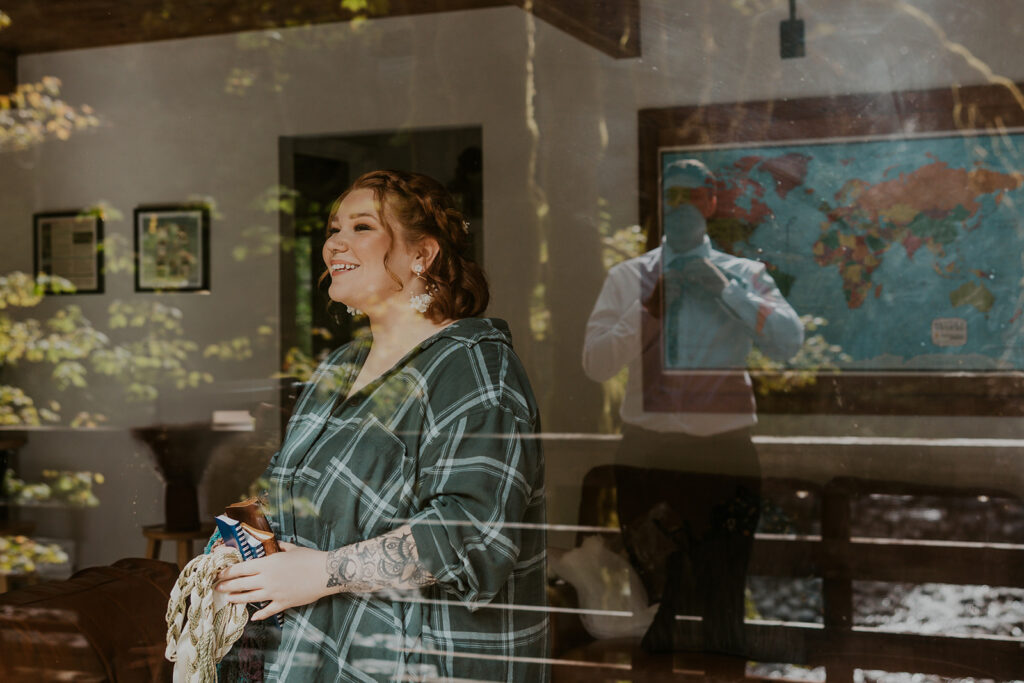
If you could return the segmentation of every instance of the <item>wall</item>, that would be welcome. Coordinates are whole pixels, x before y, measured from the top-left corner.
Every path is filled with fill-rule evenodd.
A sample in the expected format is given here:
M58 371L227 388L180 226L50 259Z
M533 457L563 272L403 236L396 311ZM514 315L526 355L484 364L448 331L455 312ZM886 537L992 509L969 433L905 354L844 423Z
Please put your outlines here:
M18 63L22 83L53 75L62 78L65 101L90 104L104 120L103 128L7 155L0 171L2 190L0 272L31 269L31 213L108 202L125 214L106 229L130 241L131 209L138 204L180 201L196 194L215 198L219 210L212 227L212 292L208 295L163 295L159 300L182 309L190 336L203 345L276 324L278 288L276 259L236 261L231 252L253 225L277 229L277 217L254 208L254 200L278 182L277 137L284 135L367 132L410 127L482 125L484 134L486 254L493 293L492 315L508 318L544 405L546 428L552 431L593 431L601 399L599 387L583 377L579 363L584 324L602 281L600 226L622 227L637 222L637 110L647 107L926 88L987 82L995 75L1024 80L1015 39L1024 10L1012 0L988 2L983 10L954 0L844 2L821 0L798 3L807 27L807 58L783 61L778 58L778 23L786 15L786 2L649 0L642 3L642 59L613 60L513 7L413 17L25 56ZM102 508L83 514L83 537L99 539L81 551L80 564L100 563L143 551L138 526L161 520L161 488L144 455L122 429L71 439L64 433L33 433L21 456L25 476L56 465L107 472ZM769 416L762 419L762 431L773 433L879 433L1016 437L1017 424L1008 420ZM130 274L109 276L106 295L74 298L91 318L102 320L109 302L157 296L134 293ZM226 379L264 378L275 370L279 349L270 342L243 365L219 369ZM215 400L161 404L136 422L202 420ZM544 279L551 318L544 342L530 339L529 298L539 277ZM256 76L244 95L226 91L238 68ZM40 314L66 302L45 302ZM538 259L543 241L548 261Z

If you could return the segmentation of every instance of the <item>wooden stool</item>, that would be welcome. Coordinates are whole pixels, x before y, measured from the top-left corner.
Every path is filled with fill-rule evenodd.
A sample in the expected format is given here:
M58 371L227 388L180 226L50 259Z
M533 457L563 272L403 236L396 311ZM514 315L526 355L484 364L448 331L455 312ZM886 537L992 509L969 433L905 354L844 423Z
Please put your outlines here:
M199 539L205 542L213 533L214 525L206 525L197 530L187 531L167 531L164 525L151 525L142 527L142 532L147 541L146 557L150 559L159 559L162 541L174 541L177 545L177 563L180 571L193 558L192 547L193 540Z
M11 590L16 590L25 587L31 586L39 583L39 578L36 572L24 573L8 574L0 573L0 593L5 593Z

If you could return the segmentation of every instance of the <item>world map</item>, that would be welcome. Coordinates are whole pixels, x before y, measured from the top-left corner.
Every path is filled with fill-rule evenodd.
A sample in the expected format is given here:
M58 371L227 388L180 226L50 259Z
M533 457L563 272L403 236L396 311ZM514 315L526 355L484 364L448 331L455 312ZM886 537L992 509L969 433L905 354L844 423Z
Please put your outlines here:
M1024 176L1021 172L1024 134L837 141L780 146L731 147L662 151L662 167L683 158L699 158L716 174L719 206L707 229L717 249L764 262L785 297L800 315L811 314L829 321L820 331L852 359L844 364L851 370L987 370L1024 368L1022 279L1024 275Z

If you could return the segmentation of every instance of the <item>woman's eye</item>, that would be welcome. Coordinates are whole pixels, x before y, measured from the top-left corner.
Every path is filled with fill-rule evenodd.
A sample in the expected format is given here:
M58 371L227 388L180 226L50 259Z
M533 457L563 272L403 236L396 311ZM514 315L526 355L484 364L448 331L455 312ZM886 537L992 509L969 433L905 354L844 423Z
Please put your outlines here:
M359 231L370 230L372 229L372 227L364 223L359 223L361 224L357 224L354 228L355 231Z

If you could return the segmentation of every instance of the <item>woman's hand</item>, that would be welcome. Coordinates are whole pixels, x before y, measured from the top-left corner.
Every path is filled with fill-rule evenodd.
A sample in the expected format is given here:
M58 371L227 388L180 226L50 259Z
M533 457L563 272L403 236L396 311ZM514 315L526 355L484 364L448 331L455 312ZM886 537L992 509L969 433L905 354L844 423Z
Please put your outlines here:
M228 594L228 602L243 603L269 601L269 604L252 615L251 620L264 619L289 608L309 604L328 594L327 586L326 552L279 541L281 552L265 557L238 563L221 571L215 589Z

